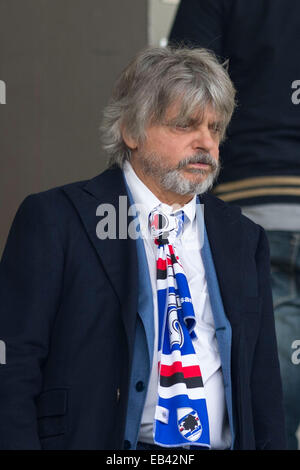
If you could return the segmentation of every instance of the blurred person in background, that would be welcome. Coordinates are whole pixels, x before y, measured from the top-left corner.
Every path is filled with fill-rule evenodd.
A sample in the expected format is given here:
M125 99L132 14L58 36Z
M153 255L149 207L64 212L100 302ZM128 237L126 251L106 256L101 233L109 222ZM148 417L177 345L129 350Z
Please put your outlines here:
M183 44L192 47L205 47L215 52L221 61L227 61L229 74L237 90L237 108L228 130L227 139L220 148L220 158L223 167L213 191L220 198L227 202L241 206L243 213L266 230L270 248L273 298L279 354L283 384L288 445L289 449L297 449L296 433L300 420L300 367L296 351L300 338L300 63L299 59L300 35L300 2L296 0L253 0L249 3L242 0L181 0L169 37L169 44Z

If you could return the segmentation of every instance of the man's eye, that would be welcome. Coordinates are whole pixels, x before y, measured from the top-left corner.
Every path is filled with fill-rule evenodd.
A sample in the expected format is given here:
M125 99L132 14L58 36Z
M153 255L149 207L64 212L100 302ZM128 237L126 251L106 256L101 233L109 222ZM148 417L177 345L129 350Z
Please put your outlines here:
M221 126L219 125L215 125L211 127L212 132L217 133L221 133Z
M178 124L174 126L176 127L175 128L179 130L186 130L191 128L191 125L189 124Z

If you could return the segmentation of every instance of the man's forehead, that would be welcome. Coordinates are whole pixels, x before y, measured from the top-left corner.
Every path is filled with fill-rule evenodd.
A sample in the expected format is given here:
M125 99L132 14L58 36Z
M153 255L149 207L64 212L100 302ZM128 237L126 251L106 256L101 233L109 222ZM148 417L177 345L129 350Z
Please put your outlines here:
M165 113L165 119L168 121L179 120L185 118L197 121L201 121L207 119L215 121L219 120L220 116L210 103L203 107L195 107L191 110L185 109L181 102L171 104L166 110Z

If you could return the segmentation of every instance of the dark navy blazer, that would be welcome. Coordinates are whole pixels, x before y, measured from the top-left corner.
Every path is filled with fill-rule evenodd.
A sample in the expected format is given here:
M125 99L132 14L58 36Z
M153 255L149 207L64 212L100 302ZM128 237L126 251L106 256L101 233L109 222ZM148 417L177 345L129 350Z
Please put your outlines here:
M0 364L0 449L122 449L124 445L127 410L136 328L139 318L137 241L125 236L119 217L120 196L123 205L127 194L121 170L116 168L107 171L90 180L70 184L27 197L19 208L11 228L0 266L0 339L6 344L6 364ZM269 248L264 230L242 215L238 207L231 206L207 193L199 198L204 205L205 225L226 318L229 322L232 335L230 373L232 392L232 414L235 432L234 449L285 449L284 425L281 385L274 324L269 264ZM96 210L100 204L110 204L107 209L114 208L117 236L120 228L121 237L99 239L96 232L100 212Z

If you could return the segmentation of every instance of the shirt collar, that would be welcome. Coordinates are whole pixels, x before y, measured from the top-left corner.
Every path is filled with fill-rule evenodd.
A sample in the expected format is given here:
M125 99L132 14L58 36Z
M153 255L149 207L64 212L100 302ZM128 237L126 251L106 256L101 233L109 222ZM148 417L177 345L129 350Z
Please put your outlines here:
M162 203L150 190L141 180L137 175L129 161L125 161L123 165L123 169L124 175L130 191L134 200L135 204L141 205L142 210L148 215L154 208L160 205L164 208L169 212L171 212L172 208L166 204ZM181 208L191 223L194 221L196 213L196 194L190 201Z

